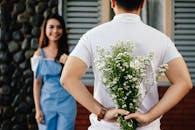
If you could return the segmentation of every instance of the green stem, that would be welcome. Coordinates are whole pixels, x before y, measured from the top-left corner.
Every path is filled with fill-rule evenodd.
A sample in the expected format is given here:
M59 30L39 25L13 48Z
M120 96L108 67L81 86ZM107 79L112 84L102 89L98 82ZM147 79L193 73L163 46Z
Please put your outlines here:
M121 125L122 130L136 130L136 129L138 126L138 122L134 119L125 120L124 117L125 116L119 115L118 118L120 122L120 127Z

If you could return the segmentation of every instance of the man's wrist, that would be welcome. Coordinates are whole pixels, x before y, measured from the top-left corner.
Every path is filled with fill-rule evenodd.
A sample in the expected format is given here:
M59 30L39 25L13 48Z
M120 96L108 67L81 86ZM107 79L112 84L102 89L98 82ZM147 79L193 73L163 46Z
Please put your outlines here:
M98 121L102 121L100 120L104 119L104 117L106 113L106 109L102 107L99 112L97 116Z
M161 116L156 116L159 114L155 112L155 113L150 110L150 111L146 113L147 118L147 122L145 123L149 123L148 124L159 118Z

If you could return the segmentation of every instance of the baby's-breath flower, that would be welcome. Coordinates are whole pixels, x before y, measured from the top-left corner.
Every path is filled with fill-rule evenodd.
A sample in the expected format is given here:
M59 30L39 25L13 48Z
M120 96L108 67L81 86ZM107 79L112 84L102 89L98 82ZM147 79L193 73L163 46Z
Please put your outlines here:
M133 52L136 45L129 41L127 42L117 42L111 46L111 50L107 51L99 47L97 47L97 52L98 56L94 61L97 69L101 72L103 76L102 79L103 82L108 89L115 104L116 108L120 108L124 109L133 113L138 109L138 105L140 104L141 90L140 85L143 81L143 84L147 86L147 85L150 86L156 83L157 78L151 79L147 79L148 71L149 67L151 67L151 63L153 58L154 53L149 53L148 55L144 56L134 56ZM122 130L135 130L138 125L136 121L131 119L127 121L121 116L120 115L118 116L121 126ZM166 64L162 65L161 65L158 72L158 76L164 74L168 66ZM150 74L154 75L153 73Z
M159 80L160 76L163 76L165 72L168 68L168 64L164 64L160 65L160 66L158 70L158 73L156 79L158 82L158 78Z
M123 104L122 107L124 109L127 107L126 104Z

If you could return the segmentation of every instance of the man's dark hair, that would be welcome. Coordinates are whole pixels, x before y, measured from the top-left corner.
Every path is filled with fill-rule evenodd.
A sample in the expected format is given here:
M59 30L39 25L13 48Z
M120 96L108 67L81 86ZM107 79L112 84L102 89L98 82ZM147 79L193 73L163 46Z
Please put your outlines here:
M120 7L127 11L131 11L139 9L142 4L144 0L116 0L116 4Z

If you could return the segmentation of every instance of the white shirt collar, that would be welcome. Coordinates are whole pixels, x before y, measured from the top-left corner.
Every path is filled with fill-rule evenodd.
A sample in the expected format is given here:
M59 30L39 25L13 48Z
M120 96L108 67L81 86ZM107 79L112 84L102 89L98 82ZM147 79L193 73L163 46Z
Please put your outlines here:
M125 13L121 14L118 14L114 16L113 21L122 22L140 22L141 20L140 16L135 14L129 13Z

